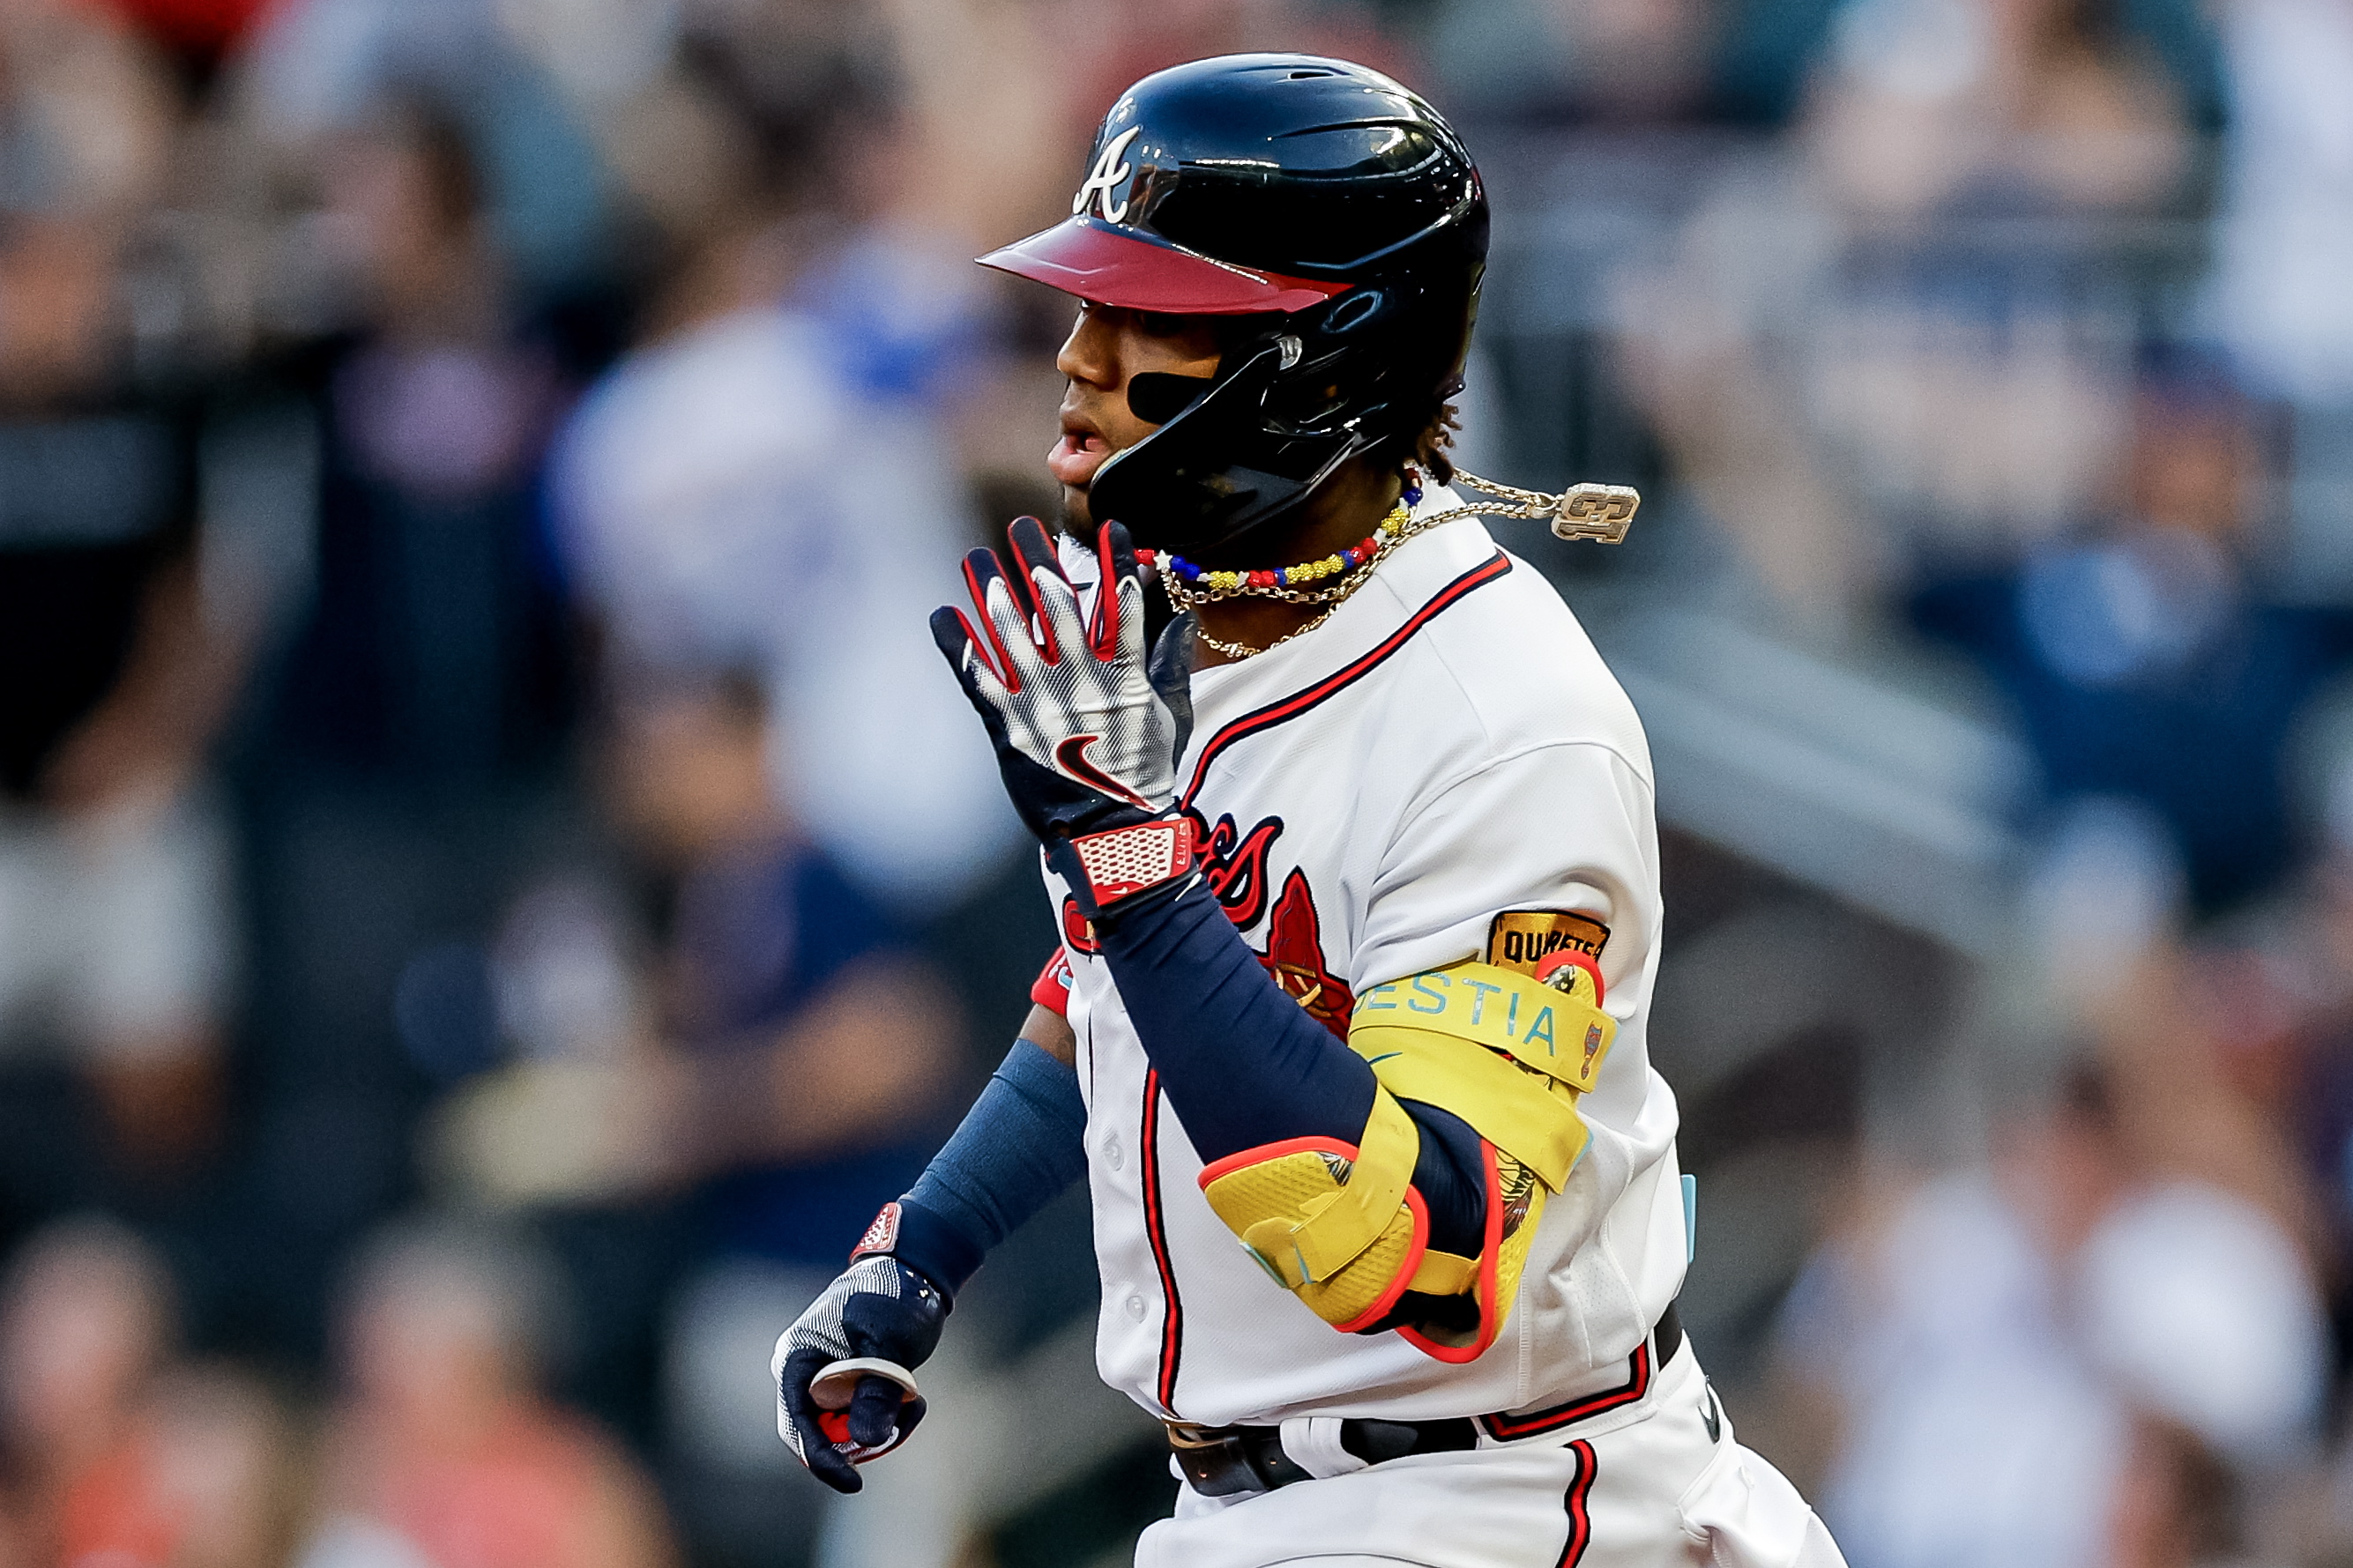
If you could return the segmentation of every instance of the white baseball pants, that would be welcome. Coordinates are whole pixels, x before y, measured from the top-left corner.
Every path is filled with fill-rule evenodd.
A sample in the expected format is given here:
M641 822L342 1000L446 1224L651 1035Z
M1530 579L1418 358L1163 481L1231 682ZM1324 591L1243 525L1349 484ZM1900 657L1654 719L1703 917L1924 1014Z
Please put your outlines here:
M1845 1568L1840 1551L1797 1489L1765 1459L1738 1444L1687 1343L1661 1372L1645 1398L1635 1406L1519 1443L1400 1458L1376 1467L1234 1499L1209 1499L1183 1489L1175 1517L1148 1528L1137 1545L1136 1568Z

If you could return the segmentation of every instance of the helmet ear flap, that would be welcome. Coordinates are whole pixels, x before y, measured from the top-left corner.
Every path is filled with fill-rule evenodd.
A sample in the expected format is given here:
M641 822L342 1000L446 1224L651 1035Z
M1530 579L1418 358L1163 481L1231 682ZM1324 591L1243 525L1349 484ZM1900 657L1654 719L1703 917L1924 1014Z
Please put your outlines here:
M1410 357L1419 294L1403 280L1379 280L1350 290L1303 320L1297 329L1302 348L1270 391L1264 405L1270 429L1294 435L1360 427L1367 416L1377 416L1394 397L1398 360Z
M1145 439L1107 458L1090 484L1090 511L1098 518L1121 520L1140 542L1159 548L1190 551L1213 548L1294 504L1357 447L1348 431L1291 435L1269 428L1268 399L1293 347L1280 338L1240 352L1240 362L1200 392L1198 381L1187 382L1193 399ZM1146 388L1145 402L1166 388Z

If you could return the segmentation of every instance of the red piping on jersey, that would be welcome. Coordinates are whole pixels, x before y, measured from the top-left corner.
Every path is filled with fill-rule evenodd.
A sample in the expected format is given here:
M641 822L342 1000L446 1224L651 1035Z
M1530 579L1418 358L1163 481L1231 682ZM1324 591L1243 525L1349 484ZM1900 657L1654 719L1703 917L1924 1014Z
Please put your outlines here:
M1296 693L1238 719L1220 730L1203 747L1179 805L1189 807L1212 762L1228 745L1306 711L1358 680L1388 658L1432 619L1470 593L1511 573L1511 559L1500 550L1486 562L1458 577L1443 588L1379 645L1334 674Z
M1651 1347L1647 1339L1630 1357L1629 1380L1619 1387L1541 1411L1520 1415L1489 1415L1478 1418L1496 1440L1513 1440L1543 1434L1638 1401L1647 1393L1651 1373Z
M1567 1446L1575 1457L1577 1468L1564 1499L1567 1519L1567 1536L1556 1568L1577 1568L1591 1540L1588 1497L1598 1471L1598 1458L1590 1443L1580 1439Z
M1161 1196L1157 1139L1160 1090L1156 1068L1147 1071L1145 1086L1141 1130L1142 1184L1147 1234L1164 1291L1165 1310L1156 1390L1157 1401L1172 1418L1177 1415L1172 1400L1181 1358L1182 1310L1167 1246Z

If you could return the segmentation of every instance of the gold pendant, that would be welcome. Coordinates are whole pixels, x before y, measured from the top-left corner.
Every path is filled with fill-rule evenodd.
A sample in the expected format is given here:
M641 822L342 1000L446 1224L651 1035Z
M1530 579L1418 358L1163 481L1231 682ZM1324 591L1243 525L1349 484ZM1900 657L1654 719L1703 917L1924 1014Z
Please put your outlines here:
M1560 497L1550 531L1564 541L1586 540L1612 544L1622 542L1641 501L1639 492L1631 487L1585 482L1569 487Z

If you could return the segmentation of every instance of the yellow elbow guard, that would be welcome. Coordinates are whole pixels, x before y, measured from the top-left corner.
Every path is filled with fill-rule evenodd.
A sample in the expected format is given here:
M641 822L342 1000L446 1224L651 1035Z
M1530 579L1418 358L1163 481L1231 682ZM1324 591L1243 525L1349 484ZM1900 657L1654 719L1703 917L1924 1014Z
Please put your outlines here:
M1267 1272L1326 1321L1346 1332L1377 1321L1406 1289L1427 1245L1428 1215L1410 1182L1419 1149L1419 1131L1392 1094L1379 1089L1360 1145L1320 1138L1302 1138L1246 1150L1212 1163L1202 1173L1201 1184L1210 1206Z
M1272 1277L1333 1325L1347 1332L1378 1322L1407 1291L1474 1299L1478 1327L1461 1333L1425 1326L1400 1330L1423 1351L1445 1360L1471 1360L1486 1349L1509 1308L1546 1192L1559 1190L1590 1138L1574 1107L1598 1074L1616 1029L1587 970L1564 971L1571 985L1558 990L1510 970L1472 963L1377 986L1357 1003L1348 1043L1371 1064L1380 1086L1360 1144L1309 1137L1244 1151L1211 1164L1200 1178L1209 1205ZM1420 1134L1399 1100L1429 1103L1459 1116L1481 1135L1487 1173L1486 1236L1477 1258L1428 1250L1428 1212L1411 1184Z

